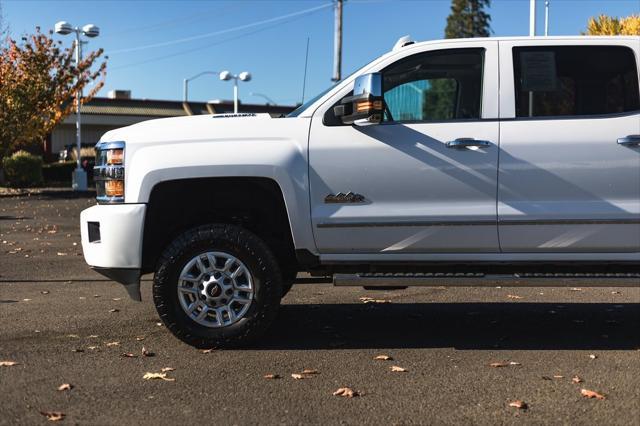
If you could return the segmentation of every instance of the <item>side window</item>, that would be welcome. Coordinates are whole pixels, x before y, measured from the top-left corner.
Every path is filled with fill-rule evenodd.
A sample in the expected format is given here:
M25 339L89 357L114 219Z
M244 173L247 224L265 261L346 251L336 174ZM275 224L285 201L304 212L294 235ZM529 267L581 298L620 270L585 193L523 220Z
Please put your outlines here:
M454 49L420 53L401 60L391 65L382 71L384 97L387 108L384 121L440 121L466 119L481 119L482 84L484 49L478 48Z
M618 113L640 110L640 95L638 87L638 76L634 53L631 49L620 46L550 46L548 47L528 47L514 48L513 52L516 105L516 117L582 116Z

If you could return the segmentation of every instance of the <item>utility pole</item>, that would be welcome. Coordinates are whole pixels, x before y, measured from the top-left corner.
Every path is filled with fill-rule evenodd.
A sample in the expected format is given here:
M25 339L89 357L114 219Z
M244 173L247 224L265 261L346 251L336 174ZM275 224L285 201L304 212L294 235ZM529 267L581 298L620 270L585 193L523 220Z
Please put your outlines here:
M530 0L530 19L529 36L535 36L536 30L536 0Z
M343 12L343 0L334 0L334 69L332 81L337 82L341 80L342 47L342 34Z

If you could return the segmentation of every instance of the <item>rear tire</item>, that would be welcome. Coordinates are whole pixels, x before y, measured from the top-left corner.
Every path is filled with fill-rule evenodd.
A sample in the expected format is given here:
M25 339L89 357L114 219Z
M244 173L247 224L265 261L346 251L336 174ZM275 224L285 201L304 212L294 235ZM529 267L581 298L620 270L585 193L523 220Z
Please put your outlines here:
M250 231L234 225L212 224L191 229L176 238L162 254L154 277L153 297L157 312L165 325L177 338L190 345L200 348L227 347L243 345L262 335L276 317L283 289L281 273L276 259L266 244ZM234 265L243 270L237 284L233 271ZM226 291L230 296L221 295L221 291ZM228 270L226 260L232 263ZM222 278L215 277L225 274Z

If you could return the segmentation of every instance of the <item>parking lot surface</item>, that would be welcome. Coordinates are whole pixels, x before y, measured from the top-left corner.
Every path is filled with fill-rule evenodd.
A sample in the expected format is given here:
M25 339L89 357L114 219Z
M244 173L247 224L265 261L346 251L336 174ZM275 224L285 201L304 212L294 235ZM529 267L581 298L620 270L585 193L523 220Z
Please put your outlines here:
M500 424L637 424L640 417L640 288L588 288L585 283L563 288L518 288L497 286L486 288L416 288L400 291L373 291L316 284L299 284L285 297L278 318L267 336L247 349L201 351L179 342L160 324L150 297L150 276L144 278L142 303L130 302L123 288L86 268L81 253L78 224L80 210L95 203L90 197L47 196L0 198L0 362L14 365L0 365L0 424L29 424L48 423L44 413L63 412L63 424L180 424L201 422L213 424ZM353 398L334 396L332 392L347 386L361 395ZM145 373L165 373L168 380L144 380ZM581 389L600 393L605 399L584 397ZM291 377L307 369L318 371L298 379ZM523 400L525 410L508 405ZM57 390L60 385L69 383L71 390ZM276 380L263 377L269 374L280 376ZM391 360L373 359L386 354ZM394 365L407 371L391 371Z

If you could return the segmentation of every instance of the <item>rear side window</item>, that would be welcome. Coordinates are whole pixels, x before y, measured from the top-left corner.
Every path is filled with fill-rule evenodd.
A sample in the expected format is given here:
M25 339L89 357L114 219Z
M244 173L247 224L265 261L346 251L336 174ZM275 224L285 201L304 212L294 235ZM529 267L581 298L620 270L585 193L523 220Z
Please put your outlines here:
M516 105L516 117L584 116L621 113L640 110L640 97L637 68L633 50L619 46L551 46L549 47L522 47L513 49Z

